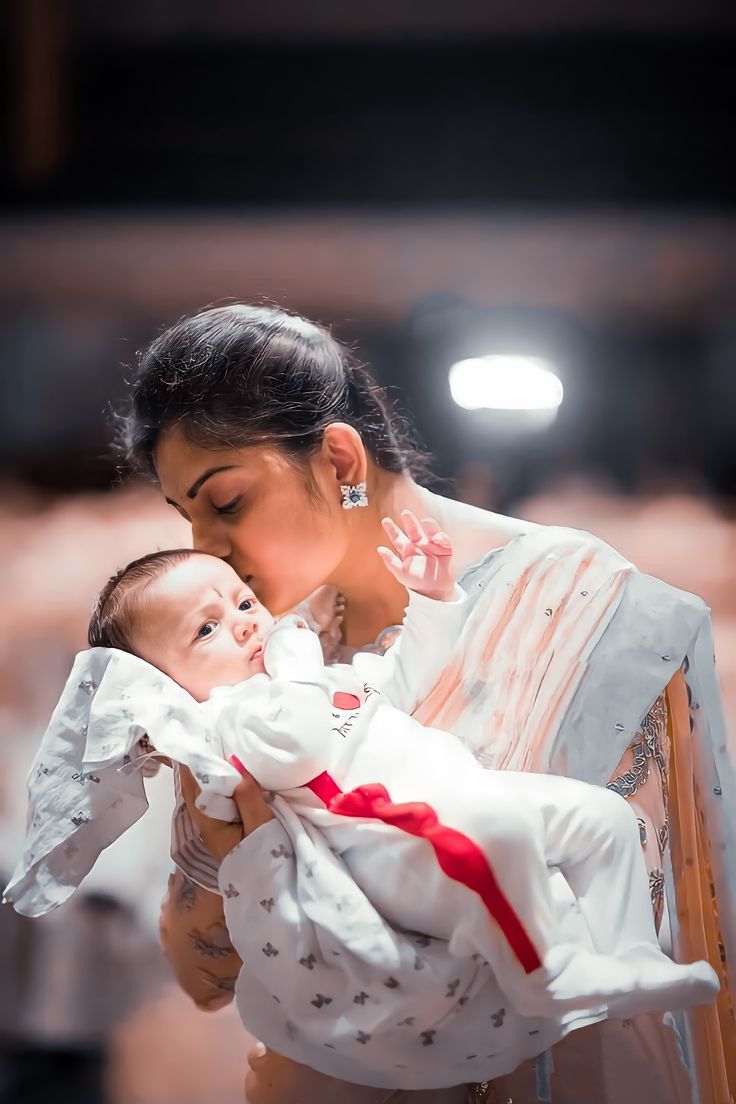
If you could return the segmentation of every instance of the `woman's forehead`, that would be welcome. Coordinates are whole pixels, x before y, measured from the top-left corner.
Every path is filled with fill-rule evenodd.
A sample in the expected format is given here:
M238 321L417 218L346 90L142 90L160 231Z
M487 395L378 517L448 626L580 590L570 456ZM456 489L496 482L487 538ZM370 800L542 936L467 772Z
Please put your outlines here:
M210 467L232 465L243 462L242 449L212 449L192 442L186 434L181 426L177 425L166 430L161 436L154 453L154 460L157 474L163 489L179 490L185 492L199 475Z
M262 444L229 449L225 448L209 448L191 441L181 426L174 426L167 430L161 437L154 454L155 468L162 491L166 497L184 506L195 499L201 485L214 475L226 470L238 470L256 474L265 469L281 468L288 462L275 446Z

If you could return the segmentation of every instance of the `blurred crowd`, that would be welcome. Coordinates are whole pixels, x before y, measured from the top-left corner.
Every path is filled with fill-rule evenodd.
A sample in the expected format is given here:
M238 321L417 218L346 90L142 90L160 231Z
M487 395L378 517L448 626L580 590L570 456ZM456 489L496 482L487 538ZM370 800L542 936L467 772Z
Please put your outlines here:
M27 921L4 908L0 911L0 1038L4 1046L0 1066L0 1102L47 1100L48 1084L56 1082L75 1104L98 1104L103 1093L111 1104L193 1104L241 1102L248 1039L232 1008L209 1014L199 1012L173 982L157 943L157 916L170 868L168 837L172 797L170 776L164 769L148 785L151 808L136 826L108 850L73 901L41 920ZM87 620L96 593L113 570L146 551L190 543L188 527L151 487L130 485L103 493L51 498L19 486L6 486L0 510L0 545L4 567L0 580L0 841L0 870L8 875L22 846L25 814L25 776L76 651L85 646ZM513 512L535 521L589 529L615 546L643 570L703 596L713 609L718 664L731 731L736 721L736 524L706 499L682 493L633 498L574 479L518 504Z

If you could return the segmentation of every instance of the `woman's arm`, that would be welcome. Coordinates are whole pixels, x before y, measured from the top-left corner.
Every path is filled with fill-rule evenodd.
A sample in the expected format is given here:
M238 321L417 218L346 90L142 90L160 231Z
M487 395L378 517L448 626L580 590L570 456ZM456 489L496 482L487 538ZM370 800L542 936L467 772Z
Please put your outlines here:
M178 871L171 878L162 913L162 941L181 985L201 1008L215 1010L231 1000L241 961L229 939L224 921L222 897L201 888ZM311 1104L315 1099L342 1104L439 1104L463 1104L468 1098L465 1087L425 1092L408 1092L374 1089L334 1079L265 1050L261 1045L249 1057L250 1072L246 1080L247 1098L255 1104ZM195 804L198 788L189 771L182 769L181 792L193 821L210 852L221 861L246 836L275 818L252 777L246 776L233 793L243 825L215 821L200 813Z
M198 886L178 869L169 877L168 892L162 904L159 931L164 952L171 964L178 982L199 1008L213 1011L232 1001L235 984L242 963L230 940L226 927L221 897Z
M248 1056L249 1071L245 1081L246 1099L249 1104L318 1104L466 1104L483 1098L474 1094L468 1085L436 1090L417 1090L413 1091L382 1089L350 1083L330 1077L281 1056L259 1044Z
M168 892L162 904L160 923L161 942L179 983L199 1008L216 1011L232 999L241 961L230 940L225 922L222 897L201 888L178 869L169 879ZM272 819L273 815L258 786L250 776L245 776L233 793L243 823L230 824L213 820L201 814L194 804L199 789L189 771L181 767L181 792L193 822L210 853L220 860L247 835Z

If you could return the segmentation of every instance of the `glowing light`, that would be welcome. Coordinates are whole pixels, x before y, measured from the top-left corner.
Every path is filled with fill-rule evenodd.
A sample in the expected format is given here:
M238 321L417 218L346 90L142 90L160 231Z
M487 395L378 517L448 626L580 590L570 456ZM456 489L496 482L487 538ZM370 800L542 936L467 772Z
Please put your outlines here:
M454 401L463 408L527 411L556 411L563 399L563 385L548 363L539 358L511 355L487 355L461 360L452 365L449 374L450 389Z

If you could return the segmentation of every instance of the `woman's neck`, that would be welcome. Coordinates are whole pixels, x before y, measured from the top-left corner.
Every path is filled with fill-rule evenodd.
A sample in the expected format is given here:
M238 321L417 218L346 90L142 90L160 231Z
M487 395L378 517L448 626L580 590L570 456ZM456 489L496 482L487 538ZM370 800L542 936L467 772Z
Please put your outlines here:
M342 593L346 600L343 622L344 642L351 647L359 647L372 642L385 627L402 622L408 597L407 592L385 568L376 551L377 546L389 543L380 520L389 515L400 523L401 510L409 509L419 517L434 516L448 533L453 543L455 568L458 575L467 567L476 562L491 549L506 544L509 539L534 526L516 519L482 510L434 494L419 486L408 475L388 473L372 467L369 477L369 507L350 511L351 537L346 555L328 581Z
M410 509L419 516L426 516L422 490L408 475L389 473L374 469L369 480L369 506L350 512L351 537L346 554L329 581L345 596L346 604L343 622L343 634L346 645L357 647L373 641L383 628L402 621L408 597L406 589L387 571L377 552L377 546L390 544L380 521L388 515L401 524L401 510Z

